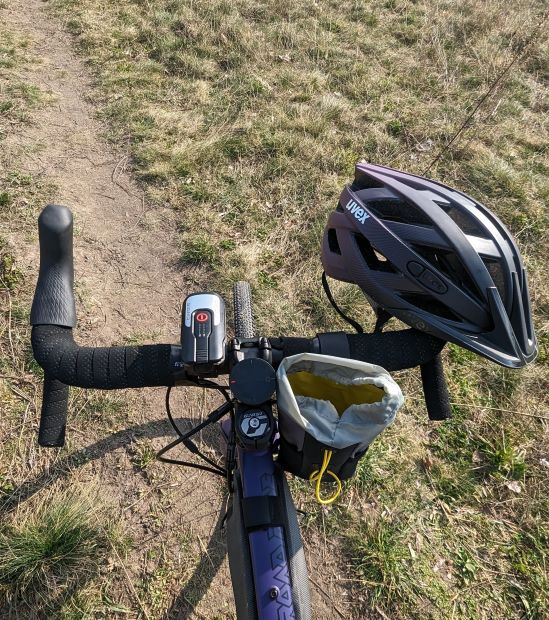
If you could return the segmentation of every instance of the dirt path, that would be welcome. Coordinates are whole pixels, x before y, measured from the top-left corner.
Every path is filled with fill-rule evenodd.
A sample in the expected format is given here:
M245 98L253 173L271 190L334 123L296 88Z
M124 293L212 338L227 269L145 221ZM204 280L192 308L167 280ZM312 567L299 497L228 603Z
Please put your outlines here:
M174 214L170 209L149 208L142 191L126 172L128 161L124 154L114 154L100 137L104 128L94 118L94 110L90 103L90 79L80 59L71 52L72 41L45 13L41 0L12 0L3 14L18 33L32 40L31 52L42 60L29 70L28 82L55 96L55 102L37 113L32 126L25 129L24 134L9 137L6 145L21 153L28 172L43 175L57 185L55 200L70 207L75 215L75 256L78 286L84 286L89 295L82 295L89 322L102 322L101 328L94 331L94 338L106 342L136 333L159 333L177 339L179 316L182 295L181 276L172 266L176 258ZM80 326L86 320L80 309ZM29 257L34 263L35 255Z
M22 68L23 81L53 95L54 103L38 110L23 131L8 136L4 142L21 172L31 173L56 185L53 201L71 207L75 220L75 261L78 321L77 338L84 343L103 344L119 343L128 337L159 342L178 342L180 307L184 295L182 274L176 268L177 256L175 214L171 209L148 206L143 191L127 173L128 159L124 153L115 153L102 138L105 129L94 116L91 80L84 64L71 50L72 40L47 13L41 0L10 0L0 13L9 29L30 40L30 54L41 59ZM69 424L69 439L76 452L61 461L55 471L71 470L69 474L53 473L61 483L76 484L100 483L102 493L117 505L125 531L134 539L134 548L125 560L118 593L121 603L135 612L130 617L159 617L169 607L168 618L229 616L233 605L223 539L219 533L218 514L223 504L223 485L205 474L154 464L143 471L135 465L150 444L156 449L168 442L171 432L164 420L163 392L154 389L131 394L130 413L111 427L117 434L109 439L92 431L84 434L78 423ZM12 245L17 248L18 261L28 273L36 272L38 263L37 244L23 242L13 234ZM201 407L208 404L201 395L190 398L187 393L183 409L197 420ZM42 471L26 481L27 497L41 490ZM150 597L157 590L156 600Z

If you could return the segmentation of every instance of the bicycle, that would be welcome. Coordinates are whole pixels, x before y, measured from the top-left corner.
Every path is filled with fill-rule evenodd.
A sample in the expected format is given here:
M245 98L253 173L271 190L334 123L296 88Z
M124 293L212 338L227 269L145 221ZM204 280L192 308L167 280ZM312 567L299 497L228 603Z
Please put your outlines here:
M296 511L284 472L275 459L277 448L277 421L273 413L276 380L275 371L283 358L302 352L312 352L371 362L392 371L420 366L424 393L429 417L434 420L448 419L451 414L440 354L445 341L410 328L399 331L350 334L343 332L321 333L312 338L256 336L254 332L250 288L247 283L236 283L234 290L235 337L228 340L226 336L224 302L217 294L199 293L186 297L182 314L182 341L180 345L163 344L119 347L81 347L73 339L73 329L77 324L73 291L72 214L66 207L48 205L39 216L40 270L31 312L32 344L35 358L45 371L38 441L42 447L62 447L65 439L69 386L109 390L113 389L168 386L166 405L168 417L178 437L158 453L159 460L198 468L226 477L229 495L226 523L228 556L238 620L309 619L311 615L307 570ZM214 389L223 394L225 402L187 434L181 431L172 416L169 404L170 390L181 385ZM202 454L190 437L206 426L219 421L227 444L224 467ZM206 461L206 465L168 458L165 454L180 443ZM214 379L229 375L229 385L217 383Z

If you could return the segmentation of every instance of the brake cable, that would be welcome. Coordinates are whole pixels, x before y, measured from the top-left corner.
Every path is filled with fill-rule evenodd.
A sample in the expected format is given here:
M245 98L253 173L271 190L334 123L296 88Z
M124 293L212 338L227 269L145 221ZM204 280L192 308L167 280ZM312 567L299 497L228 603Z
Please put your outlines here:
M228 413L233 411L234 407L226 388L211 381L203 380L196 380L197 387L202 387L210 389L216 389L222 393L227 401L208 415L208 418L186 433L184 433L179 429L171 412L170 403L170 397L172 386L168 387L166 394L166 412L171 425L178 436L178 438L163 448L157 453L156 458L162 462L184 466L202 470L226 477L228 474L226 469L221 467L216 463L201 452L196 445L190 438L204 428L209 425L218 421ZM198 456L212 467L186 461L164 457L164 454L180 444L183 444L190 452Z

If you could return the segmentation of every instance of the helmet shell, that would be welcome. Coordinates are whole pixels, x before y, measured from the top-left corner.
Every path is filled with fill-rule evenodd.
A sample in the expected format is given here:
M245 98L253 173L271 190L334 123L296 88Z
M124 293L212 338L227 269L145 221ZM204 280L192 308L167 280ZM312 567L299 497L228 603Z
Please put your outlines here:
M337 209L329 216L322 243L322 261L326 274L337 279L357 284L372 302L411 326L457 344L508 367L520 367L533 360L538 352L532 321L526 274L519 250L507 228L492 212L469 196L435 181L382 166L361 163L356 166L354 182L343 189Z

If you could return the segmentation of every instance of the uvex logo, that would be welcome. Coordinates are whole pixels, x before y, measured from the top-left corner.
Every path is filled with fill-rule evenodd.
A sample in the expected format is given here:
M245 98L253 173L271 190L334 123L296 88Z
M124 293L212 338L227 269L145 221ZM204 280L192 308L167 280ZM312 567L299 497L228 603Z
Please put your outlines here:
M357 220L364 224L366 219L367 219L371 216L361 207L360 207L356 201L351 198L345 206L346 209L350 211Z

